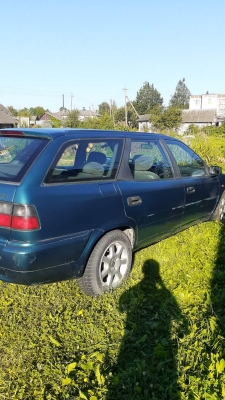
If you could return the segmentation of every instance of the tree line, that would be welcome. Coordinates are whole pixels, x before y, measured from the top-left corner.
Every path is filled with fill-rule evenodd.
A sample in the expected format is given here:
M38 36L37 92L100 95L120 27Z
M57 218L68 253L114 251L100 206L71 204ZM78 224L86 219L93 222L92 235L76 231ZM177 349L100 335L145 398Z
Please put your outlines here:
M170 99L168 107L163 106L163 98L159 91L151 84L146 80L138 91L136 97L133 101L127 101L126 106L117 108L115 101L108 103L110 102L103 101L98 107L95 118L88 118L83 121L79 121L79 111L75 109L71 111L67 110L66 126L71 128L76 127L99 129L137 130L138 126L138 116L145 115L147 114L153 128L157 131L176 129L180 125L182 109L185 109L189 107L189 102L190 92L186 85L184 77L183 79L179 80L174 93ZM40 106L22 109L18 111L11 106L7 107L14 116L23 116L27 117L32 116L37 116L39 119L44 113L49 111ZM59 126L59 122L53 121L53 126Z

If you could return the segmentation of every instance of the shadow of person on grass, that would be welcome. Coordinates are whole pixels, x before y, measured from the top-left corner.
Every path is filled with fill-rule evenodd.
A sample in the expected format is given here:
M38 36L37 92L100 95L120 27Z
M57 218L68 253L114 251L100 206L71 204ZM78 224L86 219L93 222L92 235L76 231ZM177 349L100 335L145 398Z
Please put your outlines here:
M211 363L209 368L214 374L215 388L218 398L224 398L225 378L224 380L225 364L225 315L224 309L225 305L225 218L223 218L220 228L219 236L219 240L216 259L211 282L211 295L209 311L211 334L210 352L211 351L210 357Z
M165 286L160 276L159 269L159 265L156 261L151 259L145 262L143 266L144 279L135 286L131 288L122 295L120 299L120 310L127 313L125 332L121 345L118 359L112 370L113 376L113 381L109 388L107 396L107 400L143 400L180 399L180 392L177 380L177 361L176 363L178 337L182 337L185 331L186 322L174 297Z

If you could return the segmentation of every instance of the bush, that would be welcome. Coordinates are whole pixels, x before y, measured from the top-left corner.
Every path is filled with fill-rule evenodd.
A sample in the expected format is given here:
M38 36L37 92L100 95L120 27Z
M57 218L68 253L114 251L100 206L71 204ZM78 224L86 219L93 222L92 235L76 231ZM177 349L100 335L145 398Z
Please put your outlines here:
M216 165L220 166L225 170L225 137L221 136L210 136L203 135L193 138L185 137L181 139L190 146L208 165Z

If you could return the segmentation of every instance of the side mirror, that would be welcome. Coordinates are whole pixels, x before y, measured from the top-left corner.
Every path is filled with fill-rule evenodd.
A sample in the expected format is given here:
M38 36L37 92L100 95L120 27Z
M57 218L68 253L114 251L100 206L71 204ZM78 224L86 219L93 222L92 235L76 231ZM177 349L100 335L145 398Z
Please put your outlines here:
M209 175L216 176L221 174L222 172L222 168L218 166L210 166L209 169Z

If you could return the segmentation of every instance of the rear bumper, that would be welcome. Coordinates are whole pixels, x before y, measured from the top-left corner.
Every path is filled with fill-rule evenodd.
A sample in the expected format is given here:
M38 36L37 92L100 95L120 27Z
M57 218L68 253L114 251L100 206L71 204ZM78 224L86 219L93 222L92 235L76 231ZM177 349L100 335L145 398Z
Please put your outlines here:
M62 265L38 270L30 272L26 271L16 271L0 267L0 280L10 283L26 285L32 285L46 283L51 283L65 280L80 276L79 275L79 268L74 264L76 263L71 263L71 265L69 264Z
M51 282L55 282L72 278L78 278L82 275L85 264L81 262L83 252L87 253L87 245L93 231L86 231L78 234L44 241L33 244L13 241L8 242L0 238L0 280L13 283L20 284L30 285Z

